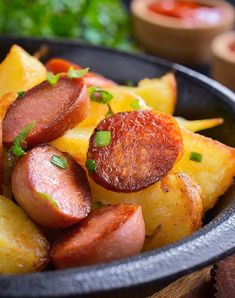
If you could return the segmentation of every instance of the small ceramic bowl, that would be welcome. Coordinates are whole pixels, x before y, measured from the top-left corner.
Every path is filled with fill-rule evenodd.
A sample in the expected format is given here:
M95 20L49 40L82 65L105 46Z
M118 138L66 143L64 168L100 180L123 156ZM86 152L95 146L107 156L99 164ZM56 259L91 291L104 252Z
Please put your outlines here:
M200 5L216 8L221 14L218 22L213 23L201 22L193 24L188 24L182 19L154 12L149 9L149 6L163 0L132 0L131 9L133 16L133 27L134 35L139 43L144 47L147 52L157 55L175 62L193 66L204 64L209 62L211 57L210 48L212 40L218 35L231 29L234 23L235 17L234 7L225 1L221 0L194 0L193 2Z
M235 92L235 31L229 32L223 34L219 36L213 41L212 46L213 61L212 62L212 74L213 78L226 86L231 89Z

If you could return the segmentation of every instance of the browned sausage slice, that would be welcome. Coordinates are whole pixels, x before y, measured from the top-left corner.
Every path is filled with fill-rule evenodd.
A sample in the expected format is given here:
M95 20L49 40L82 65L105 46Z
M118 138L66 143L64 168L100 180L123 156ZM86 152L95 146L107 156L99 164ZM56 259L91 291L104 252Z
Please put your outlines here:
M63 228L76 223L87 216L90 211L91 203L91 198L89 186L85 171L70 157L49 145L42 145L34 148L21 158L17 163L12 174L12 190L15 198L18 203L28 214L35 222L44 226L52 228ZM67 161L67 168L60 168L51 162L52 156L59 156L63 161Z
M90 139L89 147L87 157L87 166L91 162L93 166L89 173L95 182L107 189L119 192L130 192L137 191L150 185L156 182L170 170L181 153L183 149L182 137L178 125L173 117L163 113L151 111L135 111L116 114L101 121L98 125ZM110 143L106 146L98 146L96 139L99 131L110 131Z
M36 124L35 128L29 133L25 140L28 147L32 147L38 144L49 142L63 135L65 131L73 127L87 116L89 100L86 86L83 79L71 79L65 76L60 78L55 85L51 85L46 81L45 81L28 91L24 96L20 97L12 104L5 117L3 124L3 142L8 146L12 145L14 138L18 135L20 131L35 120Z
M70 229L63 235L59 237L52 247L51 254L50 254L52 261L57 268L66 268L112 261L137 254L141 251L145 237L145 227L141 207L137 205L127 204L121 204L119 205L110 205L95 210L83 221Z

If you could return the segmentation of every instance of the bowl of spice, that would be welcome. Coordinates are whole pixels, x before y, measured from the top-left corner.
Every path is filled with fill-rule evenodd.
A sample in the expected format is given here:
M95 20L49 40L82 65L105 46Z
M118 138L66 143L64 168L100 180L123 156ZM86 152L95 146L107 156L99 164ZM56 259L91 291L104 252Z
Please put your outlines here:
M210 46L214 38L218 35L229 30L233 27L235 16L234 7L227 2L222 0L147 0L132 0L131 9L133 16L133 30L136 39L144 48L148 52L179 63L194 66L205 64L209 62L211 58Z

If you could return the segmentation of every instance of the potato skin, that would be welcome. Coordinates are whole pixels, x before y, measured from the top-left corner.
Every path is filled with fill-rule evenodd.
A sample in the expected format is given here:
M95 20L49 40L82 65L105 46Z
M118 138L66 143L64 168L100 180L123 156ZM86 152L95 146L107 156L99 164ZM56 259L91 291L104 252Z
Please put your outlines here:
M146 239L145 250L155 249L174 242L190 235L195 231L200 228L202 217L202 201L200 195L200 187L187 175L183 173L179 173L177 174L169 174L157 183L141 191L135 193L123 194L109 191L96 184L91 180L89 181L91 187L93 202L93 208L97 206L97 202L100 202L104 204L127 203L133 203L142 206L144 221L145 219L146 235L147 235Z
M50 256L54 265L59 269L94 264L111 261L134 255L140 252L144 242L145 234L145 230L141 207L133 204L121 204L102 207L95 210L84 220L70 229L56 241L51 250Z
M90 177L97 183L110 190L120 192L133 192L145 188L161 179L173 166L173 165L182 153L183 149L183 145L182 138L178 124L172 116L163 113L145 110L145 111L122 112L109 117L103 120L99 123L90 139L87 156L87 160L93 160L97 167L95 171L89 173ZM111 135L110 143L104 147L99 147L94 144L95 136L98 131L110 131Z
M42 270L46 265L48 263L49 245L46 239L43 235L30 219L27 216L24 211L10 200L0 195L0 273L15 274L24 273Z

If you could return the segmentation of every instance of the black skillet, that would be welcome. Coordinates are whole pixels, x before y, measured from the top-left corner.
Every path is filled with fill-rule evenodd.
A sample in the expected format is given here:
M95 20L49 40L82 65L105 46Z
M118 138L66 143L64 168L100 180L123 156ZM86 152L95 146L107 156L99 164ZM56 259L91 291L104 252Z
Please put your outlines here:
M49 271L18 276L0 276L0 297L111 297L145 297L155 292L182 275L191 272L216 261L235 251L235 187L232 187L206 219L207 224L199 231L192 236L166 247L136 256L107 264L59 271ZM116 51L93 46L84 45L78 42L70 41L54 41L42 39L0 37L0 58L3 58L8 51L10 46L15 43L23 47L31 53L36 52L43 43L49 46L49 54L44 60L53 57L62 57L85 66L89 66L92 70L102 74L120 83L130 80L136 82L145 77L156 77L173 70L177 78L179 93L176 114L189 119L194 119L216 117L224 117L225 124L216 128L208 130L206 134L227 144L235 147L235 94L219 84L208 78L185 67L148 56L140 55L132 55Z

